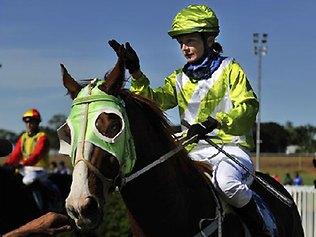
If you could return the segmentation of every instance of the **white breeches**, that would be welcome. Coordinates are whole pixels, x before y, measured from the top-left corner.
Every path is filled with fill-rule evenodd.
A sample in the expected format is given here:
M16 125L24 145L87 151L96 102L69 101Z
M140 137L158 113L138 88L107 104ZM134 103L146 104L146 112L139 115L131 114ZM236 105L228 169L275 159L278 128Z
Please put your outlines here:
M24 176L22 180L25 185L28 185L32 183L36 180L38 180L44 182L47 180L48 176L47 172L45 169L38 167L28 166L24 166L21 172L21 174Z
M223 198L226 201L231 205L238 208L242 207L247 204L250 200L252 196L252 191L248 187L253 181L253 177L250 175L242 168L232 160L219 151L215 148L208 145L204 145L200 144L190 152L189 155L192 160L201 161L208 164L212 166L213 172L212 182ZM223 148L226 152L234 157L247 168L250 172L254 173L254 167L250 155L238 146L236 145L224 145Z

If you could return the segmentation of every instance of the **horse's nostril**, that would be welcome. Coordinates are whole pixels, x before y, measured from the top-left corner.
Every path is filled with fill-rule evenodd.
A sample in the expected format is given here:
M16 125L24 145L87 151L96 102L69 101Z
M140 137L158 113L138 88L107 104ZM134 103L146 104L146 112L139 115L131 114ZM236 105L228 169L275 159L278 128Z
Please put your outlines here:
M83 206L82 204L81 211L81 215L84 216L90 216L94 214L94 212L95 214L98 208L98 205L97 200L93 197L89 197L85 199L85 202Z

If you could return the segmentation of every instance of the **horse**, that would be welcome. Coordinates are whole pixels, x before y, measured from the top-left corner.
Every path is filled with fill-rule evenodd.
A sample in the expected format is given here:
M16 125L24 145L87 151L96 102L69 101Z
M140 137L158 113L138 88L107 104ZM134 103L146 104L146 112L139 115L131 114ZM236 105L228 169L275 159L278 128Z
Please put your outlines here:
M170 124L163 113L154 102L124 89L125 69L122 46L118 55L118 60L112 71L105 76L105 80L92 80L88 83L78 83L69 73L65 66L61 64L63 84L73 100L71 111L66 123L60 130L60 141L64 148L62 152L70 156L74 167L73 178L69 195L66 200L66 207L68 214L75 222L78 228L83 230L97 228L103 219L103 207L114 188L118 188L127 208L132 232L134 236L243 236L249 233L240 219L233 211L224 211L222 202L210 181L204 174L206 170L203 165L189 159L187 153L173 136ZM255 180L251 188L260 195L274 215L277 231L279 237L293 237L304 236L299 214L295 205L289 207L273 196ZM265 174L257 173L272 186L288 198L292 198L284 187ZM202 232L210 226L214 230L207 235Z
M5 167L0 167L0 188L1 192L0 199L0 234L3 234L22 225L29 221L34 219L45 213L49 209L40 209L34 198L33 193L34 190L41 191L43 200L46 204L51 198L51 193L48 193L44 186L38 182L36 182L30 186L25 185L22 180L23 176L16 171L15 167L3 166ZM70 190L70 186L72 179L71 175L51 174L48 178L52 183L58 187L61 200L56 200L60 202L64 202ZM5 139L0 139L0 155L1 157L9 155L13 149L12 143ZM65 213L65 209L56 208L51 210L63 212Z
M64 207L64 202L70 190L70 185L72 181L71 175L53 174L48 177L51 182L58 187L59 193L60 195L52 199L52 192L47 192L47 188L43 186L43 184L36 182L30 186L25 185L22 180L23 176L20 174L15 172L15 168L9 167L0 167L0 234L3 234L24 224L44 214L49 211L53 211L66 214L66 211ZM43 209L39 208L38 204L34 198L33 191L35 190L39 191L42 196L44 204ZM58 202L58 205L54 205L50 202Z
M22 181L22 176L14 173L12 169L4 167L0 167L0 206L0 233L3 234L22 225L31 220L41 215L41 213L37 206L35 201L30 191L31 190L26 189Z

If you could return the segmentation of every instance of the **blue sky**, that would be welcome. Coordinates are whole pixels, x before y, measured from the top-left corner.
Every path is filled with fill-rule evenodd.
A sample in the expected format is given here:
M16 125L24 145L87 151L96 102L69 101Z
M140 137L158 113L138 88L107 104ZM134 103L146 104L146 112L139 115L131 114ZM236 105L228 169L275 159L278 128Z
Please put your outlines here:
M59 63L64 63L72 75L77 79L100 77L115 64L116 56L107 44L108 40L114 38L122 42L129 41L139 54L142 69L151 80L153 87L161 85L165 76L185 63L178 46L167 34L173 16L181 9L191 3L208 4L216 13L220 22L221 31L218 41L224 46L224 55L236 58L245 70L254 89L257 90L257 59L253 53L252 33L256 32L269 34L268 45L268 53L263 59L262 69L261 116L263 122L273 121L282 124L288 121L293 122L295 126L309 124L316 126L316 115L315 96L316 80L314 70L316 50L314 45L316 40L315 24L316 20L316 1L312 0L299 1L249 0L178 1L172 0L147 1L143 0L124 1L96 0L87 1L77 0L0 0L0 64L0 97L1 101L0 128L18 132L25 128L21 120L22 112L31 107L37 107L42 114L44 126L54 114L68 114L71 101L62 85ZM168 113L170 120L177 123L178 119L176 109Z

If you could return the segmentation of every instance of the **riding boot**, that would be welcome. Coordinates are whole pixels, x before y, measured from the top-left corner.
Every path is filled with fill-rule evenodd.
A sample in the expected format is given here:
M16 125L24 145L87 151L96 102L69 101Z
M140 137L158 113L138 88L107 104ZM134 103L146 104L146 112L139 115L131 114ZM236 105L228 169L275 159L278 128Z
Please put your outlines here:
M249 229L251 236L256 237L271 237L270 233L266 226L262 216L259 211L255 202L254 198L250 198L252 199L244 206L240 208L236 208L234 209L236 213L240 216L241 220L246 224Z

